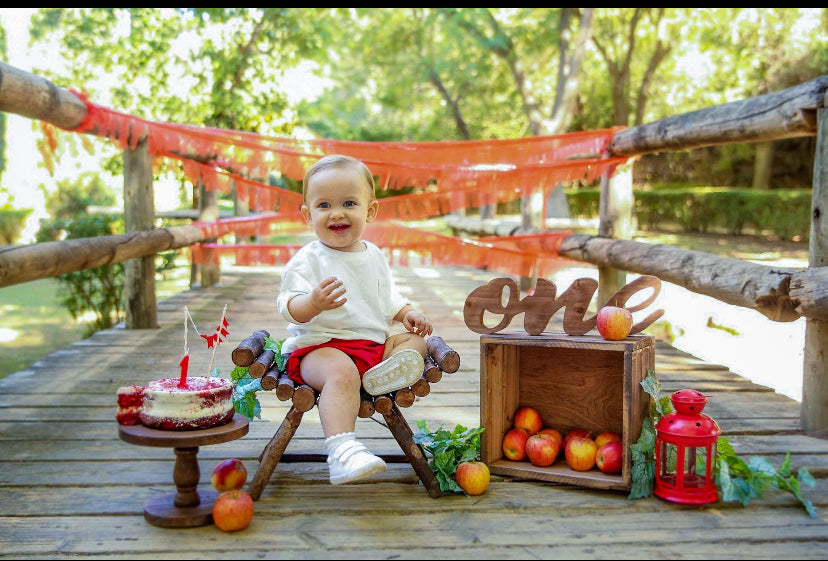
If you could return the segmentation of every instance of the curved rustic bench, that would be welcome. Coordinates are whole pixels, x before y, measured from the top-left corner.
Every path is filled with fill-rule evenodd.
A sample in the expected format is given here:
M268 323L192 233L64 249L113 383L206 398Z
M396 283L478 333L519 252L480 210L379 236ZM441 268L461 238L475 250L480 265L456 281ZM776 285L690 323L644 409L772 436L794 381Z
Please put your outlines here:
M304 384L297 385L274 364L275 356L273 351L264 349L265 339L270 334L265 330L258 330L242 341L232 352L233 363L240 367L247 367L251 376L261 379L262 389L274 392L280 401L292 401L291 407L275 434L259 456L259 465L250 483L248 492L254 500L258 500L269 481L288 444L295 434L305 413L316 405L319 395L313 388ZM427 339L428 354L425 358L423 375L412 385L384 395L372 396L362 390L358 417L371 418L375 412L382 414L386 424L432 499L441 496L440 486L421 447L414 442L411 428L399 409L410 407L418 397L424 397L430 393L431 385L440 381L443 374L456 372L459 368L459 355L438 336L432 336Z

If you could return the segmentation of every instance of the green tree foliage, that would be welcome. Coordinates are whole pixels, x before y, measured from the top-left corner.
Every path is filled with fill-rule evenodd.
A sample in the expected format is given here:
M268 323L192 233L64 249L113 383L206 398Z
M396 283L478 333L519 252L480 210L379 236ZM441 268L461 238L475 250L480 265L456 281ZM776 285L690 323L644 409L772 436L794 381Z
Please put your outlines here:
M87 334L109 328L122 319L123 313L123 295L125 280L124 263L113 263L107 265L66 274L57 277L59 284L59 297L61 302L75 319L84 317L88 314L92 316L87 328ZM59 219L43 223L36 236L37 242L44 242L65 239L87 238L124 232L121 216L94 214L80 214L68 219Z
M366 140L433 140L517 137L645 122L778 89L824 74L828 57L828 8L399 8L389 9L197 8L187 9L113 8L97 9L42 9L33 26L33 38L65 56L67 69L62 76L48 76L59 85L88 89L95 101L149 118L254 131L266 134L290 133L295 125L304 125L323 137ZM331 84L321 98L290 104L286 94L305 85L283 80L284 72L307 60ZM723 160L729 182L750 175L752 148L745 153L713 150L708 157Z
M67 71L63 77L51 76L60 85L68 80L88 91L96 102L106 103L109 98L113 107L146 118L261 132L287 132L291 124L285 113L286 97L279 80L282 72L319 48L323 39L313 32L315 9L275 8L47 8L41 10L32 25L32 40L56 43L66 62Z
M46 210L53 219L65 220L86 213L89 206L113 206L116 202L116 198L97 173L87 172L76 179L59 180L55 191L51 193L45 193Z

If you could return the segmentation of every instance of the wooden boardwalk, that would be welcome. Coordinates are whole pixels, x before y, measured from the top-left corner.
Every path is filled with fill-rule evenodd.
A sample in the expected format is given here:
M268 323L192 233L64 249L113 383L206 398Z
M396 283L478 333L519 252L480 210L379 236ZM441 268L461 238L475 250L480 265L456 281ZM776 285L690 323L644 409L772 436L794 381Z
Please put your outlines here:
M798 403L734 374L724 367L703 362L667 345L657 345L656 368L665 393L688 386L712 396L706 411L716 419L740 456L763 455L778 466L790 450L794 467L807 467L818 482L802 491L817 507L818 518L811 518L790 494L771 489L747 506L722 502L702 507L681 507L655 498L627 501L626 493L495 477L485 495L470 498L459 494L430 499L388 430L372 419L358 420L358 438L390 460L388 471L372 480L346 486L329 485L316 409L308 412L257 506L252 524L242 532L224 533L214 526L169 530L147 524L142 513L145 502L173 491L173 450L132 445L119 439L114 395L119 386L177 375L183 348L183 307L188 306L201 332L211 333L227 304L231 335L216 354L216 365L226 377L232 368L230 352L242 338L263 327L278 337L285 324L274 308L280 275L274 268L233 268L223 273L223 286L181 293L159 304L159 330L108 329L51 355L0 382L0 557L22 559L103 558L107 559L260 558L419 559L607 558L828 559L828 442L801 434ZM499 275L460 267L395 267L401 289L433 320L439 334L461 355L461 368L432 386L432 393L402 411L410 423L425 419L429 427L480 426L479 336L464 327L462 305L470 290ZM200 448L201 489L210 489L209 473L218 461L235 456L243 461L253 475L261 452L288 410L273 394L260 393L263 419L251 422L249 433L239 440ZM206 375L211 355L190 330L191 375ZM521 315L510 328L520 329Z

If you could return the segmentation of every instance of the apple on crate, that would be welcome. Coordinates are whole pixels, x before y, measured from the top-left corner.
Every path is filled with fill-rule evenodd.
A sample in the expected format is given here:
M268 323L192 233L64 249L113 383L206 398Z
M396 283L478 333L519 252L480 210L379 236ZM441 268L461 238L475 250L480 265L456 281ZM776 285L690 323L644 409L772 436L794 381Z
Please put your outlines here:
M564 449L568 441L572 439L572 438L579 437L592 439L592 434L588 430L581 428L576 428L566 433L564 440Z
M514 428L523 428L527 430L530 435L536 434L538 432L542 429L543 425L542 419L539 411L531 407L525 406L518 408L514 415L512 424Z
M483 462L478 460L471 460L459 463L455 471L455 480L457 483L466 494L473 496L479 495L486 491L490 480L490 472L487 465Z
M254 503L251 496L245 491L240 489L235 489L220 493L213 504L212 511L213 521L218 528L224 531L230 532L245 529L250 523L254 514Z
M241 489L245 484L247 480L248 472L242 461L234 458L230 458L222 461L217 464L212 471L211 476L211 482L214 488L219 492Z
M623 340L628 336L632 327L633 318L631 312L625 308L614 306L604 306L598 312L596 317L597 323L597 328L601 336L607 340Z
M526 459L526 443L530 435L526 429L522 428L512 428L505 433L502 443L502 449L505 457L510 460L520 461Z
M623 444L619 441L609 441L597 449L595 460L596 464L601 471L610 474L618 474L622 472Z
M558 443L553 435L542 433L536 433L528 438L525 445L527 457L534 466L545 467L554 463L560 451Z
M580 471L587 471L591 469L595 466L597 448L593 439L580 436L576 436L569 439L565 446L565 458L567 463L573 470Z
M545 427L539 431L539 434L546 434L552 436L556 443L559 454L563 449L563 442L564 440L562 434L557 430L551 427Z
M612 441L622 441L621 435L616 432L610 431L604 431L594 438L596 445L599 449L606 443Z

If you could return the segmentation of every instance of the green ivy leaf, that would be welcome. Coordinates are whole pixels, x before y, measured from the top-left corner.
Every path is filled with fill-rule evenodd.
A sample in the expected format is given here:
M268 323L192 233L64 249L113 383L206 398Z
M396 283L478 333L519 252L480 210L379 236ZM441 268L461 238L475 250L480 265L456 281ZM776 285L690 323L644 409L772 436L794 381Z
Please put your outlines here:
M419 419L416 423L417 429L413 435L414 442L421 446L425 453L431 456L429 464L440 485L441 491L448 491L460 493L465 493L456 482L454 478L457 466L464 461L480 460L480 434L486 429L482 428L468 428L459 424L451 431L441 428L433 432L429 430L425 421Z
M242 397L238 399L234 399L234 409L240 414L252 420L254 417L261 418L261 409L260 404L253 391L249 391L244 393Z
M254 418L261 418L261 407L256 394L257 392L262 390L261 379L253 378L249 373L249 368L236 366L231 373L231 379L234 384L233 395L233 402L235 411L251 420Z
M284 372L287 358L288 357L281 354L281 350L284 340L276 340L266 336L265 341L264 349L274 351L275 357L274 362L278 370Z

